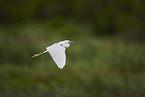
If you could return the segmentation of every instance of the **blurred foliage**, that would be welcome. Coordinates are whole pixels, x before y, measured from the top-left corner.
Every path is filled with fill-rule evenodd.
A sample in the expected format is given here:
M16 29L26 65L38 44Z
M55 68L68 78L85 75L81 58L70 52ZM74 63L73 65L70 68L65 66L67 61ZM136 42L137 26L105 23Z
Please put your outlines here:
M139 42L144 41L145 37L145 18L144 20L145 14L145 1L143 0L107 0L109 1L103 0L73 0L71 1L65 0L17 0L0 0L0 19L1 23L23 22L27 21L43 20L45 20L55 17L64 17L69 19L73 19L75 21L83 23L87 23L91 24L95 31L94 30L94 35L114 35L118 34L128 40L133 40L137 41L138 40ZM127 38L130 37L130 39Z
M74 0L72 1L64 0L0 0L0 97L97 97L144 97L145 83L145 44L144 46L145 38L145 19L144 21L145 13L145 4L144 0L111 0L107 1L103 0ZM67 58L67 63L63 70L59 70L48 53L33 59L30 57L36 53L44 51L47 46L65 39L76 41L76 43L71 45L71 47L66 50Z
M92 35L93 33L92 27L84 24L79 24L72 21L61 18L55 18L45 22L35 22L17 25L17 24L4 27L0 30L0 66L0 97L64 97L97 97L95 96L104 97L144 97L145 83L145 59L145 46L137 44L131 43L127 43L119 39L114 37L110 38L97 38ZM32 59L31 57L33 54L41 52L45 50L45 47L50 45L54 43L67 38L76 41L76 43L71 45L71 47L66 50L67 58L67 62L65 67L61 70L57 67L48 53L36 58Z

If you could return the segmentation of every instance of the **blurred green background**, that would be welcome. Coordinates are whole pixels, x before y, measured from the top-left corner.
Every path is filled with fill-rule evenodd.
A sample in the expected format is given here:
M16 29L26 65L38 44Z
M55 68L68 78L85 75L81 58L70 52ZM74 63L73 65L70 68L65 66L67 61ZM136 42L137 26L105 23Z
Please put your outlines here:
M73 1L67 0L0 0L0 97L145 97L145 25L145 0L71 0ZM36 53L43 52L47 46L65 39L69 39L75 41L76 43L71 45L71 47L66 50L67 58L66 66L61 70L57 67L48 53L33 59L30 57Z

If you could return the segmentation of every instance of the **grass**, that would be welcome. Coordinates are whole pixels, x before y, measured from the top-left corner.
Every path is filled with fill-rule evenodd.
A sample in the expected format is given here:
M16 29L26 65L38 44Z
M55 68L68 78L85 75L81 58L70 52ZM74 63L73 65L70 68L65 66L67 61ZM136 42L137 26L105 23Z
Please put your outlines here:
M51 33L56 31L55 29L63 29L59 31L64 34L68 31L73 29L76 31L80 31L80 33L83 33L83 26L77 27L71 21L69 25L65 22L63 27L51 27L51 32L47 30L52 24L49 22L44 24L30 24L17 26L13 26L9 29L4 29L0 31L6 33L1 33L1 43L0 48L1 53L0 57L1 62L0 67L0 97L97 97L95 96L102 97L141 97L145 96L144 92L145 88L145 70L144 72L145 64L145 46L137 44L129 43L125 43L116 39L96 38L94 37L86 31L86 35L79 37L79 33L75 39L75 36L68 36L68 38L76 40L76 44L71 45L71 47L66 50L67 56L67 61L66 65L62 71L56 65L51 58L49 54L45 54L39 57L32 59L30 58L33 54L41 52L50 44L62 40L67 36L57 36L56 33ZM66 24L70 29L65 29ZM15 34L9 32L15 32Z

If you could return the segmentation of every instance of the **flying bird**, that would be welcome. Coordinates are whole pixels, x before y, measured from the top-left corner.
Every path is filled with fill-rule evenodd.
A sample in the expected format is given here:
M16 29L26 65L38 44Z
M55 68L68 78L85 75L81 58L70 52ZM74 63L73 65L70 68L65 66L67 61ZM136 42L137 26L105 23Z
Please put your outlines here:
M32 58L34 58L35 57L43 54L49 52L52 58L57 65L60 69L64 69L62 68L64 67L66 63L66 59L65 48L71 47L70 46L70 44L75 42L68 40L64 40L66 41L61 41L50 46L46 47L46 51L43 52L38 54L33 55Z

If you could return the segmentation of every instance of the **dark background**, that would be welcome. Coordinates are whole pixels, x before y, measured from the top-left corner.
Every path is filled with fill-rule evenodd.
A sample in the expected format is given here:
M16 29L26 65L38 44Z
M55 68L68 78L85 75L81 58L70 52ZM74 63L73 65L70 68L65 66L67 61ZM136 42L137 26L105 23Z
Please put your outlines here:
M104 97L141 97L145 96L144 89L145 91L145 18L145 0L70 0L0 0L0 97L97 97L95 96ZM75 41L76 43L71 45L71 47L66 50L67 58L66 66L61 71L55 64L49 54L45 54L39 57L32 59L31 56L44 51L46 47L56 42L68 39Z

